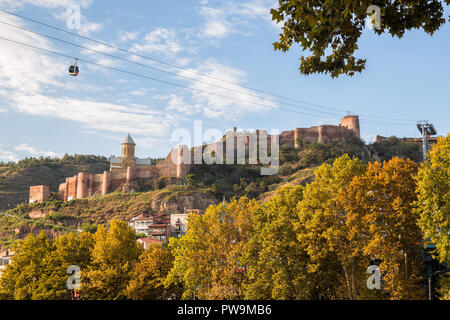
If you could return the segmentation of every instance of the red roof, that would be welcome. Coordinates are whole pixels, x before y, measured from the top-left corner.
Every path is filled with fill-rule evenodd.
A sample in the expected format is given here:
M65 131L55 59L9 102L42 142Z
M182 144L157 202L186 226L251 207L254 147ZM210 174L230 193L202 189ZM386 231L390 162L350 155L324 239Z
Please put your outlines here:
M151 217L150 213L144 212L142 212L132 217L131 219L136 218L147 218Z
M141 244L144 245L144 249L145 247L145 245L149 245L153 244L162 245L163 243L164 242L158 239L152 238L141 238L136 241L143 243Z

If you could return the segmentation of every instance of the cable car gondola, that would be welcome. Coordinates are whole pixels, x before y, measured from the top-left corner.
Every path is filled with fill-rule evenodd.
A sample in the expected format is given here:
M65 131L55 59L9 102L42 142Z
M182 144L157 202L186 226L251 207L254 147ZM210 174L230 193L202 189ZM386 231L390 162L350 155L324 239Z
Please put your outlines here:
M69 71L69 75L73 76L77 76L79 72L79 67L77 65L78 58L75 58L75 63L71 65L70 64Z

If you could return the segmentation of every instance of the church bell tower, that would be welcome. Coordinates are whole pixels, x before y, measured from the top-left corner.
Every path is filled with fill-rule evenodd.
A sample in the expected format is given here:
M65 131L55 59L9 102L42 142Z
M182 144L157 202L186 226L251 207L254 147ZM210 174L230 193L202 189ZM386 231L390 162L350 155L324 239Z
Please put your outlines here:
M131 137L129 133L122 144L122 158L126 158L133 159L135 158L135 143Z

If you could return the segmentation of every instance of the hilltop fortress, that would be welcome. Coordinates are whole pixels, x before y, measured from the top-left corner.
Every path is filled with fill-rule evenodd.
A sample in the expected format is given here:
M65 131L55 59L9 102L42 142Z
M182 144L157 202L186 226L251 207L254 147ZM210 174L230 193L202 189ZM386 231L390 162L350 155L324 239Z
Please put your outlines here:
M324 143L331 142L347 142L353 139L360 139L360 130L359 117L350 115L341 119L341 123L338 125L324 125L314 126L310 128L299 128L289 131L285 131L280 134L280 145L287 145L294 148L299 148L299 141L314 142L320 142Z
M159 177L176 177L181 178L185 176L192 165L183 163L175 164L172 160L172 155L170 152L165 160L160 161L155 165L152 164L150 159L140 159L135 156L135 143L129 134L122 143L122 153L121 157L110 157L110 171L105 171L101 174L96 174L81 172L74 176L66 178L65 182L60 184L57 195L59 200L68 201L77 198L86 198L95 195L104 195L116 190L124 186L130 186L134 184L140 187L151 186L154 180ZM29 203L48 201L50 194L49 186L30 186L30 190ZM175 159L182 156L183 148L175 149L171 152L177 152Z
M129 134L122 143L122 152L121 157L110 157L110 170L99 174L81 172L74 176L66 178L65 182L60 184L57 195L58 200L67 201L78 198L85 198L96 195L104 195L128 186L150 187L155 179L162 177L178 179L184 178L194 164L192 155L190 163L183 163L182 159L185 152L193 152L194 147L190 149L186 146L180 146L172 150L165 159L160 161L153 165L150 159L140 159L135 157L135 149L136 145ZM345 116L339 125L322 125L309 128L298 128L288 131L283 131L279 136L279 144L299 149L301 141L310 142L346 142L360 138L359 116ZM46 186L30 186L29 203L49 201L50 196L50 188ZM240 133L237 135L244 135L246 148L248 148L250 133ZM255 134L259 137L263 132L270 141L272 137L265 131L256 130ZM224 138L216 143L214 149L222 143L225 148Z

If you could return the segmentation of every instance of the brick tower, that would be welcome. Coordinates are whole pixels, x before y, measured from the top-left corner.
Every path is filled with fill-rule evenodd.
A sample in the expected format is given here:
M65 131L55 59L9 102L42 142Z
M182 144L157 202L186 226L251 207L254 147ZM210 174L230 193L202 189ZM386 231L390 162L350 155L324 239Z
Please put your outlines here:
M121 165L122 169L125 169L130 167L134 168L136 166L135 161L135 143L129 134L128 134L122 144L122 150Z
M131 137L129 133L122 144L122 158L129 158L134 159L135 157L135 143Z
M341 119L341 124L343 127L347 127L348 129L353 131L356 138L360 139L360 128L359 117L355 115L349 115Z

